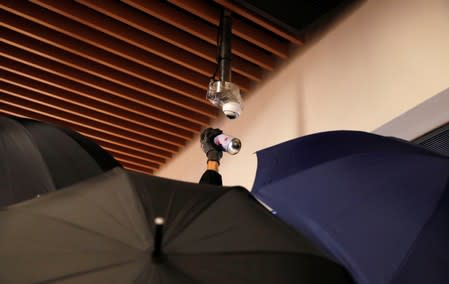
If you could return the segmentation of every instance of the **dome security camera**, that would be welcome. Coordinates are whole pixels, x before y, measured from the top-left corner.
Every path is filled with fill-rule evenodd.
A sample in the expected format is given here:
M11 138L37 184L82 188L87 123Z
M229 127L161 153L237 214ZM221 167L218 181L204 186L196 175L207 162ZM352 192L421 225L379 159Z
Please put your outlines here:
M241 106L239 103L235 102L227 102L222 105L222 110L225 115L230 119L236 119L240 116L241 110Z
M206 97L212 104L222 109L223 113L230 119L237 119L240 115L242 111L242 100L238 86L230 82L214 81L210 81L209 88Z

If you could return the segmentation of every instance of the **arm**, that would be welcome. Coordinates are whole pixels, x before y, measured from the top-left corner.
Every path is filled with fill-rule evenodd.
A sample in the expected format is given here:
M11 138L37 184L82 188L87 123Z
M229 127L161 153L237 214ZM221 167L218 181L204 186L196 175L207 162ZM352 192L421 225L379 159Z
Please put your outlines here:
M212 170L218 172L219 170L219 163L217 161L213 161L209 160L207 163L207 170Z
M202 131L200 138L201 147L207 158L207 168L200 179L199 183L203 184L222 185L222 180L221 176L218 172L221 158L223 154L222 151L212 140L223 132L219 129L208 128Z

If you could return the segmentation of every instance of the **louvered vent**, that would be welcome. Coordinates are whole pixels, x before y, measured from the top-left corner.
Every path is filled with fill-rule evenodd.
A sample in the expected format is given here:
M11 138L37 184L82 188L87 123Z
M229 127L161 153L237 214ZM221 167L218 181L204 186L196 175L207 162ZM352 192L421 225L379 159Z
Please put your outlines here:
M413 143L419 144L428 149L433 151L444 155L449 156L449 123L446 124L414 140Z

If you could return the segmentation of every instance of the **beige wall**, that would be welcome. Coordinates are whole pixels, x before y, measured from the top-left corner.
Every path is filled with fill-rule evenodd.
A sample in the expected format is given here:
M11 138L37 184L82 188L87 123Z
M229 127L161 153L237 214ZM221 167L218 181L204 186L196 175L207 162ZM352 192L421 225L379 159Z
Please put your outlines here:
M274 76L247 98L241 118L235 121L222 119L211 125L242 139L243 147L240 153L234 156L224 155L220 169L225 185L240 184L250 189L253 183L257 162L254 152L260 149L306 134L335 129L350 129L371 131L441 91L449 87L449 0L371 0L364 3L329 30L317 41L301 52ZM156 174L160 176L194 182L200 178L205 166L205 157L197 143L193 143Z

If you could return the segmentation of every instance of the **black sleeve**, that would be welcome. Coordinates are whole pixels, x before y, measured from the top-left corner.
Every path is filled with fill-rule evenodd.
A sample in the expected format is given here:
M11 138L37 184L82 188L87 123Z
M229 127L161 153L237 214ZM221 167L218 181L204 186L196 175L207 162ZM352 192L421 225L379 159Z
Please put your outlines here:
M217 185L222 186L222 178L220 174L216 171L212 170L206 170L201 177L200 181L199 182L200 184L204 184Z

